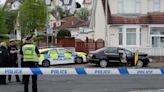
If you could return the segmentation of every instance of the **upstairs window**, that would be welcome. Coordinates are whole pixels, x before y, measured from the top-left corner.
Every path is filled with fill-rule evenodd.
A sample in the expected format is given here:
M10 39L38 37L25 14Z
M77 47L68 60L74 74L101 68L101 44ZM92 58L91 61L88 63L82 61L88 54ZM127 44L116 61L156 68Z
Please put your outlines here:
M140 13L140 10L141 0L118 0L118 13L123 14L135 14Z
M154 0L154 5L153 3L154 7L154 11L156 12L160 12L160 0Z

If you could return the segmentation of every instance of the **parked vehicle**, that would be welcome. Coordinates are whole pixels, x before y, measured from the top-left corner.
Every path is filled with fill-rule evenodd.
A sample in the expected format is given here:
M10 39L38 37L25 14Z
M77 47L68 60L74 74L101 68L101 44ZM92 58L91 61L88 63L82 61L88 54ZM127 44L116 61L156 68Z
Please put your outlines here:
M63 48L47 48L45 49L41 49L39 50L41 54L39 60L39 65L41 65L45 67L48 67L52 65L65 64L76 63L80 64L86 62L87 62L87 60L86 53L80 52L73 52L67 49Z
M135 53L123 48L111 47L107 47L109 48L102 48L95 51L90 52L88 56L88 62L91 63L99 65L101 67L106 67L111 64L114 63L119 64L121 64L119 63L128 65L133 66L135 66L134 60L135 56ZM145 67L149 64L150 60L150 59L147 54L143 53L139 53L138 55L139 57L138 61L136 65L138 67Z

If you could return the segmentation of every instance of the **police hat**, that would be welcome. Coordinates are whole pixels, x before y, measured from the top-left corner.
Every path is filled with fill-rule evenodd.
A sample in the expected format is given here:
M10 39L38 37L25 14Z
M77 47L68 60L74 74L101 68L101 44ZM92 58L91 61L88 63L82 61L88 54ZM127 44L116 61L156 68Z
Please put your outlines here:
M8 41L12 42L15 42L15 39L11 39Z
M33 37L34 36L30 35L28 36L27 36L25 40L29 40L33 38Z

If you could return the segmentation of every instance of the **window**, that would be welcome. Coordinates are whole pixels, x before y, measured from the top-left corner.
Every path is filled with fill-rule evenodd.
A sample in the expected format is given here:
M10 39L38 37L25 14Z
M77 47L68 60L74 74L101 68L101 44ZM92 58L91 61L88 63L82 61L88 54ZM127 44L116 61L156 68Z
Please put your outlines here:
M159 12L160 10L160 0L154 0L154 10L155 12Z
M64 49L60 49L60 53L62 53L63 54L68 52L68 51Z
M113 53L117 53L117 48L108 48L105 52L106 54Z
M127 30L126 34L127 38L126 36L126 41L127 43L125 44L130 45L136 45L136 28L127 28L126 32Z
M133 14L140 13L140 10L141 0L118 0L118 13L120 13Z
M151 27L150 32L151 37L151 41L152 47L164 47L164 27Z
M119 45L123 45L123 33L122 28L119 28Z
M125 53L128 55L132 55L132 52L128 50L125 50Z
M42 52L40 53L42 54L48 54L48 51L44 51Z
M57 52L57 50L55 49L51 50L50 49L50 54L56 54Z

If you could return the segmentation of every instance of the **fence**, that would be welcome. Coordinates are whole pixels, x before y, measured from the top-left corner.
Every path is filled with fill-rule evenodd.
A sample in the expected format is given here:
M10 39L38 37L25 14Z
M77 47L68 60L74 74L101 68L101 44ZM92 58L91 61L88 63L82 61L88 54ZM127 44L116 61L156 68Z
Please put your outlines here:
M104 41L105 40L99 39L96 41L92 39L87 39L89 40L83 41L78 39L77 38L75 43L76 45L75 44L76 51L79 51L89 53L89 51L93 51L97 49L102 48L105 46Z

